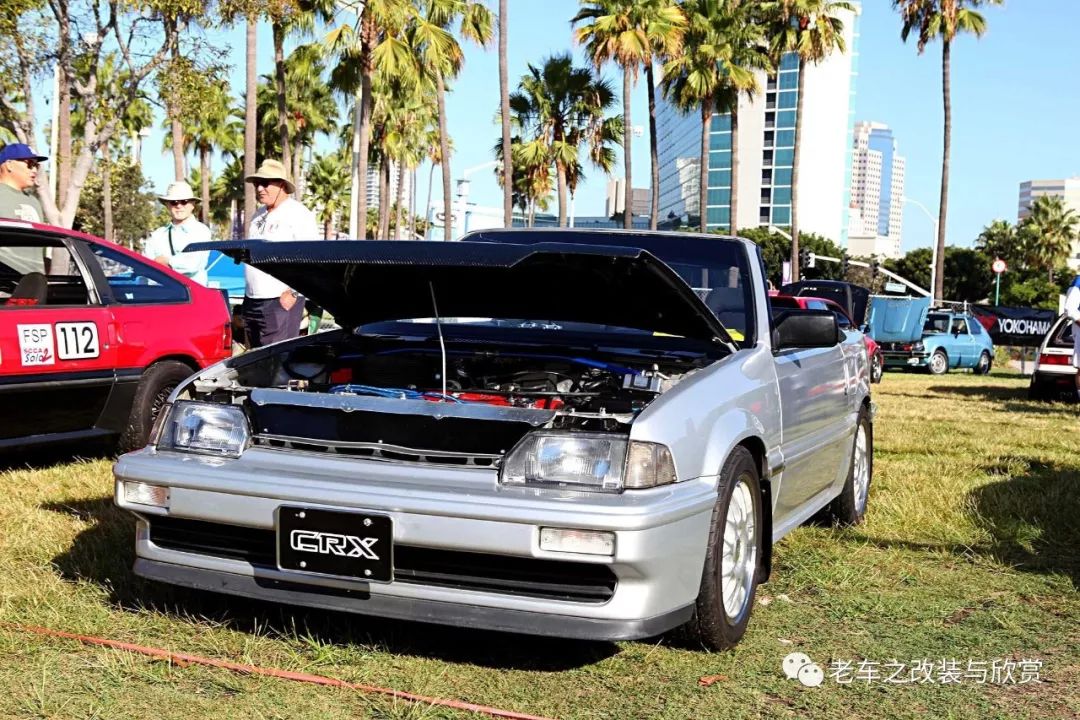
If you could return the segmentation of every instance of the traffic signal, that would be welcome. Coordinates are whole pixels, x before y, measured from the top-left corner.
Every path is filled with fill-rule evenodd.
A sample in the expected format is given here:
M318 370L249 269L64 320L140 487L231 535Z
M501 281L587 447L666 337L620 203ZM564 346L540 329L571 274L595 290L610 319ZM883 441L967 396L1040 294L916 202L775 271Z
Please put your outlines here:
M810 252L804 248L800 249L799 256L799 265L801 269L804 269L812 266L810 263Z
M845 278L849 271L850 266L849 257L846 252L842 256L841 266L842 268L842 274Z

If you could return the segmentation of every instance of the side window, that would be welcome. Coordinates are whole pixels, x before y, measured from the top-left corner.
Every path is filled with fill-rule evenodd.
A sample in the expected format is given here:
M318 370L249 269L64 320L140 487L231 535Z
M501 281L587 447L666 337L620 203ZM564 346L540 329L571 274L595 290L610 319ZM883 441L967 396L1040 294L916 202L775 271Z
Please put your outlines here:
M188 291L183 284L169 277L149 264L140 261L102 245L92 244L91 248L98 261L116 301L122 304L157 304L185 302L189 299Z
M67 248L59 241L24 236L0 237L0 308L24 308L28 307L85 305L89 303L89 295L86 282Z
M967 334L967 322L962 318L955 318L952 320L951 331L954 334Z
M976 320L969 324L969 328L972 335L982 335L984 331L983 330L981 323Z

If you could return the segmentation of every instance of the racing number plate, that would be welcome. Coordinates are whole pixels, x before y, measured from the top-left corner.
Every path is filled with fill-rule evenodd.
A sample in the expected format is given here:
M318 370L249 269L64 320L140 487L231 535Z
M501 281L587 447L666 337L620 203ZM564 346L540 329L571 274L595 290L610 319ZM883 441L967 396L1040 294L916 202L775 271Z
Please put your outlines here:
M344 577L376 582L390 582L393 578L392 537L392 521L389 516L347 511L336 511L283 505L277 511L277 551L278 567L283 570L338 577Z

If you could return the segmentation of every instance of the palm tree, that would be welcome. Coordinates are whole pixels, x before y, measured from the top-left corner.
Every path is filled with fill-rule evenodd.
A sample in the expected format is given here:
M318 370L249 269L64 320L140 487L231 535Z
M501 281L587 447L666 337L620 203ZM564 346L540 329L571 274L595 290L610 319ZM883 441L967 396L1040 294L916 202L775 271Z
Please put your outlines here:
M547 57L540 68L530 64L528 73L520 79L518 90L511 95L510 102L513 121L522 131L521 152L523 165L534 167L554 165L559 197L559 226L566 226L567 211L568 173L573 172L580 158L580 148L586 147L591 162L605 172L609 172L614 160L613 146L619 144L617 134L622 132L622 116L605 118L605 113L616 103L609 83L595 75L591 69L574 67L569 53Z
M689 20L682 50L674 54L663 66L663 90L676 107L687 113L697 108L702 118L699 170L699 230L707 232L707 199L711 120L715 112L730 112L732 123L730 230L734 234L737 228L738 164L738 100L742 93L753 94L760 88L755 70L769 70L771 66L762 45L763 37L761 28L754 13L758 6L736 0L686 0L681 7Z
M951 138L951 99L950 80L951 46L958 33L971 33L979 37L986 31L986 20L974 8L983 4L997 4L1002 0L893 0L893 7L899 10L902 20L901 39L906 42L909 36L914 32L917 38L917 50L920 55L934 38L940 38L942 42L942 86L944 115L943 126L943 153L938 222L936 281L933 290L935 298L942 297L944 278L944 264L948 198L948 190Z
M332 230L342 213L349 209L341 190L348 182L349 171L345 159L340 152L316 156L310 168L305 199L314 209L323 226L325 239L331 239Z
M227 81L221 81L214 89L215 101L211 106L213 110L190 120L184 130L184 135L189 138L199 157L200 167L199 173L201 202L200 215L202 222L209 224L210 202L211 154L216 150L235 159L242 152L243 132L242 113L232 105Z
M1021 230L1030 233L1031 245L1028 250L1031 265L1048 271L1048 280L1053 284L1055 268L1065 262L1070 253L1072 244L1078 237L1077 229L1080 224L1080 218L1075 211L1065 205L1062 196L1042 196L1035 199L1030 208L1029 216L1021 223Z
M498 29L498 50L500 93L501 146L502 172L504 177L513 177L511 145L508 64L507 56L508 48L508 0L499 0ZM504 227L508 228L512 227L513 199L513 191L512 182L503 185L503 203Z
M1019 260L1019 254L1017 250L1017 236L1016 229L1009 221L997 219L986 226L975 241L975 247L990 257L1004 259L1013 262Z
M455 26L462 37L482 47L487 45L492 37L493 16L486 6L474 0L423 0L424 14L416 20L411 33L411 45L420 61L419 71L434 80L437 101L442 161L441 169L443 190L444 212L447 218L452 217L451 177L449 142L445 102L446 84L460 73L464 60L464 54L452 31ZM448 221L445 225L445 240L452 240L453 223Z
M249 10L246 16L246 37L245 116L244 148L243 169L245 177L254 174L256 170L257 123L256 114L257 80L256 59L257 49L257 16L253 10ZM250 233L250 224L256 208L254 185L245 182L244 187L243 234L246 238Z
M403 71L414 63L406 45L397 37L408 22L418 12L410 0L342 0L342 3L356 9L357 17L355 24L341 24L327 34L323 42L338 57L338 65L332 70L331 83L336 90L354 97L359 93L359 116L355 131L359 148L356 158L357 201L354 211L359 222L363 222L367 215L367 171L370 146L373 103L372 92L372 79L377 65L391 73Z
M632 228L632 177L631 146L632 131L630 95L641 65L651 66L659 46L670 52L680 47L687 20L680 9L672 3L653 0L582 0L583 7L572 20L574 24L590 21L576 31L575 38L586 45L587 51L598 70L609 60L621 66L623 73L623 102L624 134L622 139L625 177L624 188L624 228ZM651 137L655 135L654 110L650 115ZM658 168L654 160L653 171L654 183L658 185ZM650 94L650 107L655 108L654 96ZM654 230L657 213L652 213Z
M337 123L337 106L331 89L323 79L324 67L321 57L321 48L317 45L302 45L293 50L285 62L286 78L286 144L290 145L291 172L302 194L302 161L304 148L312 145L317 134L333 132ZM262 129L258 151L262 157L286 155L275 132L280 123L275 80L270 76L263 76L264 82L260 85L257 96L257 107Z
M793 282L799 280L799 238L798 215L799 178L806 69L808 65L822 62L835 51L846 52L843 21L837 15L842 12L854 13L854 7L845 0L777 0L765 4L765 8L771 18L770 47L774 63L778 66L783 55L794 52L798 58L798 76L793 164L792 169L791 212L790 234L792 239L791 262ZM939 255L939 264L944 262L944 252Z

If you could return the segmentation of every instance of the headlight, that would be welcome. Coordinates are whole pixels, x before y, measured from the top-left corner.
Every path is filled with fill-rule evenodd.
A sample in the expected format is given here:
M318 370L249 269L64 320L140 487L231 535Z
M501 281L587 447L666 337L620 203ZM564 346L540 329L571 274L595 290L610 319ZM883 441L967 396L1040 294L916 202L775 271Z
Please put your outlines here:
M912 350L916 352L922 352L925 348L923 341L916 341L911 346Z
M500 472L500 483L508 485L537 485L612 492L653 487L672 482L677 478L669 449L658 444L627 440L624 436L594 433L536 432L528 435L507 455Z
M241 409L237 406L185 401L178 401L172 408L162 427L157 447L163 449L236 457L240 455L247 446L249 437L248 423Z

